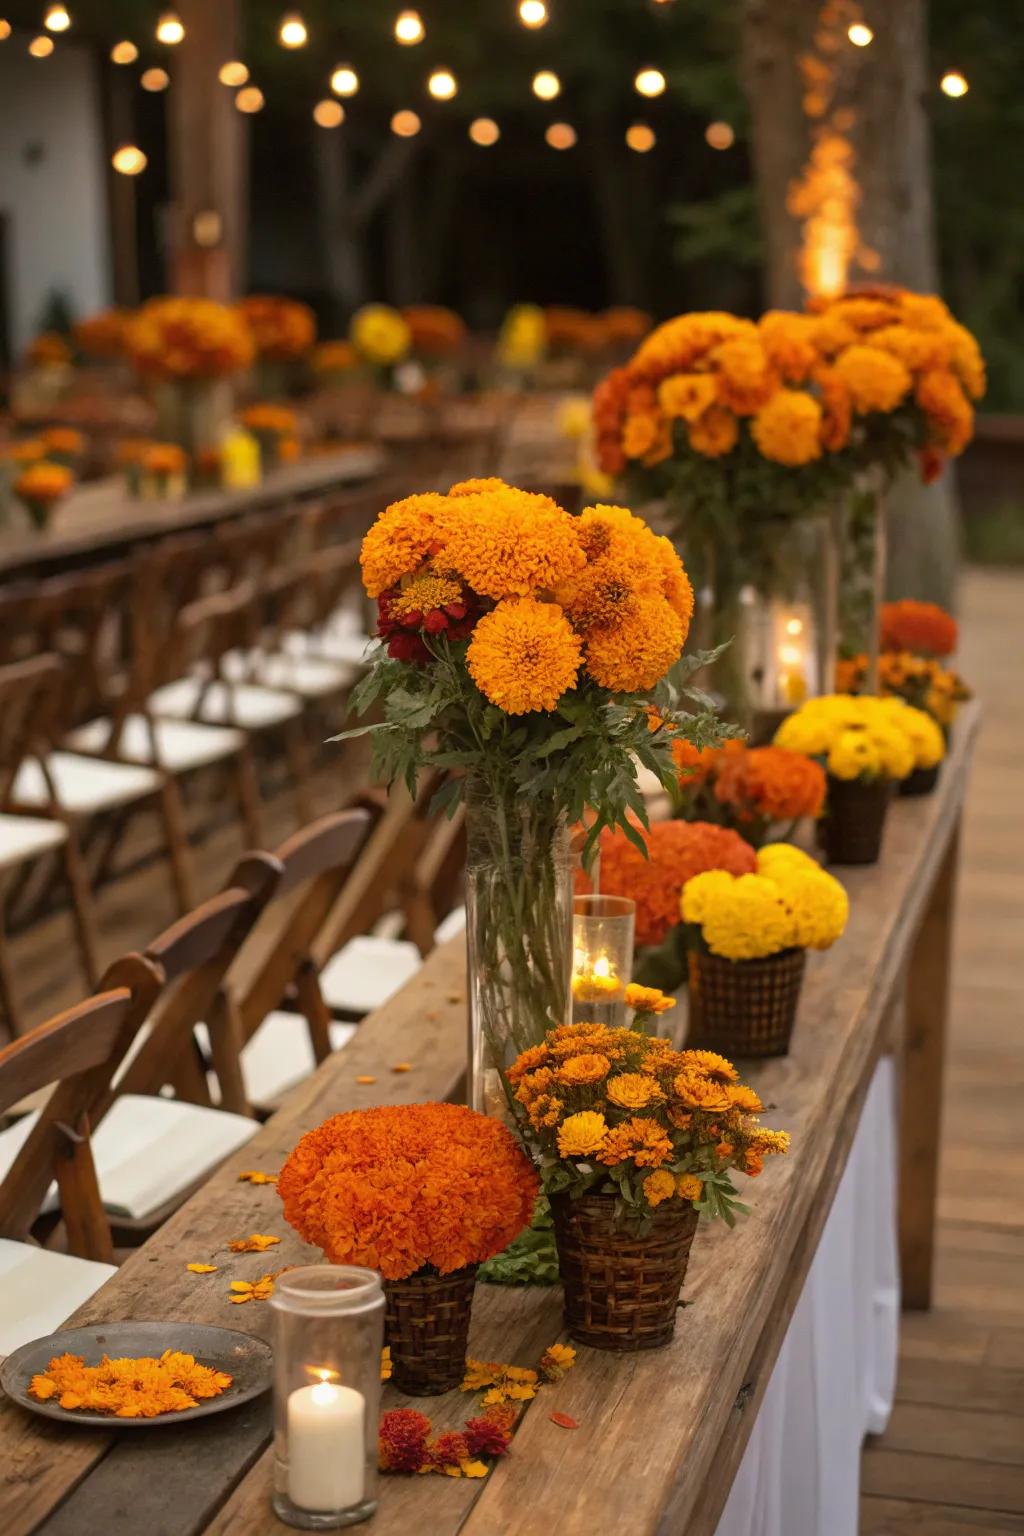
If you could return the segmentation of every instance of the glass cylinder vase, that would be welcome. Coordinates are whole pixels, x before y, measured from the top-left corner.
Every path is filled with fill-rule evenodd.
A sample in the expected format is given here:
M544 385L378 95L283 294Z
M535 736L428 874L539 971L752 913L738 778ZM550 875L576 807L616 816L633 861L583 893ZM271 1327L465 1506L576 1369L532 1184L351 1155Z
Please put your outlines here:
M879 692L880 612L885 593L887 553L887 525L884 492L878 476L868 475L854 488L839 514L839 537L841 554L839 610L840 650L845 657L862 656L866 658L865 692L875 694Z
M614 1028L625 1025L625 991L631 980L634 948L635 902L619 895L575 895L573 902L573 939L572 990L574 1022L590 1021Z
M564 814L557 807L504 793L487 784L474 782L466 788L467 857L466 890L470 1017L468 1063L468 1101L475 1110L511 1121L510 1097L504 1072L522 1050L541 1041L546 1031L570 1020L571 1012L572 903L573 861L570 833Z
M364 1521L372 1515L377 1505L377 1448L385 1300L379 1274L356 1266L319 1265L294 1269L280 1276L271 1303L274 1313L274 1406L275 1434L274 1511L285 1524L302 1529L329 1530Z

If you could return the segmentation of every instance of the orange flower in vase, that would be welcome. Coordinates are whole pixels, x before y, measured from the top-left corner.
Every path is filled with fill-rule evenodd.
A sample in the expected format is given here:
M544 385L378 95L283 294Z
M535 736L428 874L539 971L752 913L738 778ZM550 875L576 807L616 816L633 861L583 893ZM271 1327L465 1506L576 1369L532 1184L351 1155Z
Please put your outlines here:
M39 529L46 528L53 508L71 489L74 483L74 477L70 469L63 465L42 460L31 464L23 470L14 483L14 491L22 502L34 525Z
M156 495L163 498L183 489L183 479L187 466L187 456L179 445L171 443L152 443L144 450L141 457L141 469L144 476L148 478Z
M82 433L73 428L56 426L46 430L43 435L43 441L46 458L51 462L63 464L70 467L83 457L86 451L87 443Z
M936 657L946 657L955 651L958 638L958 627L955 619L937 604L908 599L882 604L880 619L880 636L882 649L888 651L905 651L915 654Z

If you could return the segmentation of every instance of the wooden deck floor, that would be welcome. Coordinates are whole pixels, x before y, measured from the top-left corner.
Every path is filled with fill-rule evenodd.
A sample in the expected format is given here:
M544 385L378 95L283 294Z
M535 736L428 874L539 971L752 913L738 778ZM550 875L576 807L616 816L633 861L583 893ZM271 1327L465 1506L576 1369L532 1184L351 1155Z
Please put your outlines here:
M1024 650L1024 576L972 570L965 578L962 593L961 667L983 701L985 717L967 806L955 945L952 1016L945 1089L935 1306L930 1313L903 1317L896 1407L888 1431L864 1451L861 1536L976 1536L980 1533L1024 1533L1024 1152L1022 1094L1024 1086L1024 809L1021 798L1024 704L1019 668Z

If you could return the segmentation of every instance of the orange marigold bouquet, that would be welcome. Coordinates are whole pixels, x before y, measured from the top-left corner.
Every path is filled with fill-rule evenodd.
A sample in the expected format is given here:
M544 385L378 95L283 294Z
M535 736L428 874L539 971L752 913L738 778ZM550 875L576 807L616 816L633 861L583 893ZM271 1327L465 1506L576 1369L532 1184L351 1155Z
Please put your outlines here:
M126 328L126 345L129 357L139 373L148 378L171 381L226 378L249 367L256 353L251 330L239 311L211 300L185 297L163 297L150 300L133 315Z
M119 358L124 355L127 329L131 319L131 311L116 307L111 307L87 317L75 324L72 332L75 345L81 353L89 357L106 360Z
M55 504L68 494L74 483L74 477L70 468L65 465L43 460L28 463L14 481L13 490L23 504L34 525L41 529L45 527Z
M908 652L919 656L939 658L951 655L957 648L958 630L957 621L937 604L908 599L882 604L880 615L880 642L883 650Z
M239 302L238 311L244 323L252 335L259 358L287 362L303 357L312 349L316 339L316 322L312 310L306 305L279 295L250 295Z
M467 338L466 327L460 316L450 309L436 305L416 305L403 308L401 314L409 330L411 352L423 363L452 356L462 348Z
M960 704L972 698L972 692L957 671L944 665L934 656L912 654L908 651L883 651L878 658L879 687L882 695L895 695L914 707L927 713L947 732L952 725ZM836 671L836 690L858 695L866 687L870 659L862 653L839 661Z
M774 746L751 748L739 741L727 741L718 749L705 749L693 765L681 764L677 791L673 795L677 813L688 819L702 819L733 828L756 848L766 840L773 826L783 824L789 837L800 819L820 817L824 805L826 785L825 772L817 761L801 753Z
M539 1045L522 1053L509 1070L520 1131L539 1164L545 1193L578 1198L589 1193L614 1193L619 1217L643 1231L655 1210L665 1202L691 1202L701 1213L734 1224L736 1211L746 1212L729 1177L733 1169L756 1177L766 1156L788 1150L788 1135L762 1127L756 1117L763 1107L756 1093L741 1083L734 1065L714 1052L676 1050L669 1039L648 1036L632 1029L581 1023L554 1028Z

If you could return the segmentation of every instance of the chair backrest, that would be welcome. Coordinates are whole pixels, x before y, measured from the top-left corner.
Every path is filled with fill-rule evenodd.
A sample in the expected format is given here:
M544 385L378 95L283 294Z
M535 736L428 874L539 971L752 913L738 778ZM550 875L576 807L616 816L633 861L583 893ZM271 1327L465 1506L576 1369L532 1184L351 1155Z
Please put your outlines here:
M229 652L249 650L258 643L263 622L263 598L254 584L247 582L229 590L202 597L188 604L177 616L170 640L164 650L164 680L169 681L190 672L197 672L209 682L220 681L232 693L232 679L224 675L223 659ZM202 703L202 693L197 698L194 712L198 718Z
M53 737L61 695L62 664L56 656L45 654L0 668L0 808L9 804L13 781L22 762L29 757L42 758Z
M97 994L54 1018L0 1050L0 1114L31 1094L56 1084L37 1121L0 1186L0 1235L24 1240L38 1216L52 1178L58 1182L69 1250L78 1256L109 1261L111 1254L110 1232L99 1195L89 1141L90 1127L99 1119L113 1077L158 996L163 980L158 968L142 956L129 955L116 962L104 976Z

